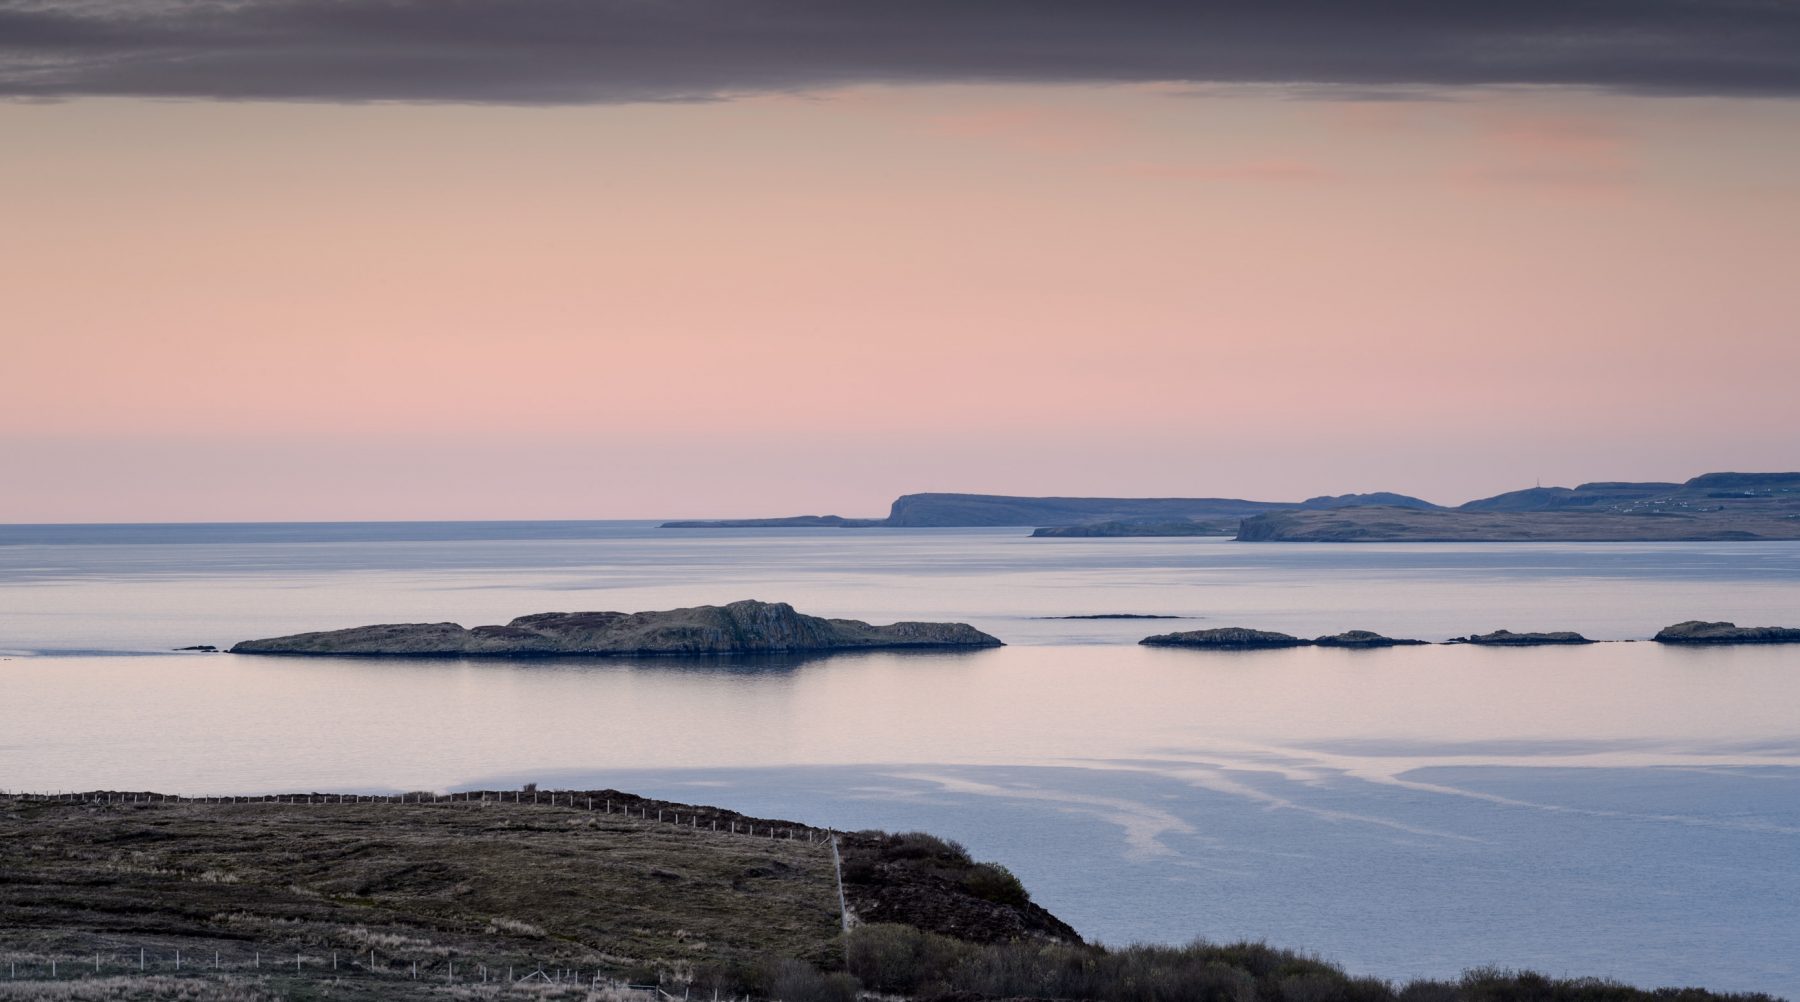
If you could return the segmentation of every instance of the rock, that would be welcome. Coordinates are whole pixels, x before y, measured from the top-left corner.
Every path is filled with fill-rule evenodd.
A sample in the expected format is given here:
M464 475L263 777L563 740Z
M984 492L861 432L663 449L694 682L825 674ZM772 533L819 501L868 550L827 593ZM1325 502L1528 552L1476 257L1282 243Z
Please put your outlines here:
M1383 648L1399 646L1426 645L1427 641L1412 639L1390 638L1370 631L1360 630L1352 630L1335 635L1321 636L1313 641L1314 646L1359 649Z
M1737 644L1800 643L1800 628L1774 627L1739 627L1730 622L1685 621L1665 628L1657 633L1653 639L1657 642L1671 644Z
M1105 614L1089 614L1037 617L1048 620L1166 620L1199 618L1187 616L1164 614L1109 613Z
M1192 647L1196 648L1241 650L1289 648L1312 645L1312 641L1277 632L1232 627L1198 630L1156 635L1141 640L1140 645Z
M193 645L174 649L180 652L215 652L219 649L213 645Z
M1450 639L1447 643L1493 646L1580 645L1595 642L1575 632L1514 633L1504 629L1485 634L1478 634Z
M232 653L329 655L542 657L547 656L687 655L790 653L872 649L939 648L980 648L1001 646L1001 641L966 624L906 622L877 627L860 621L826 619L800 614L785 603L742 601L724 605L638 613L607 612L545 613L520 617L505 625L466 629L455 623L378 625L241 642L230 649Z

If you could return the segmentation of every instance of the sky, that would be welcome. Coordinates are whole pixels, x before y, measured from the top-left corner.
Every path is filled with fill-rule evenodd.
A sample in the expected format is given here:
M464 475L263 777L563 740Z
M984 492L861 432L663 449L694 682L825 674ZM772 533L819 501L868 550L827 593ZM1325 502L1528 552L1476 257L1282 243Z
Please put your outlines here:
M874 515L905 492L1298 498L1391 489L1450 504L1523 486L1800 467L1800 2L1335 3L982 0L840 3L761 0L248 0L0 0L0 522Z

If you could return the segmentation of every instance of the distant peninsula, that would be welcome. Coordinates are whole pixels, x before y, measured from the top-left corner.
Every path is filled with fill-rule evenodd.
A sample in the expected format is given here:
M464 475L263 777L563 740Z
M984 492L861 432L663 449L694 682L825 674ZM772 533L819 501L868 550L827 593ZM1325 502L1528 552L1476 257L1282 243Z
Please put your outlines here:
M790 528L1031 527L1039 538L1229 536L1243 542L1592 542L1800 540L1800 473L1707 473L1683 482L1592 482L1573 487L1532 487L1448 507L1391 491L1321 496L1298 502L1270 502L1231 498L1137 498L1037 497L943 493L907 494L895 500L886 518L849 518L833 515L664 522L663 528Z
M854 620L828 619L797 613L788 603L741 601L723 605L637 613L609 612L545 613L520 617L503 626L479 626L468 630L455 623L377 625L240 642L229 650L235 654L449 657L461 656L512 657L776 654L885 649L1001 647L999 640L966 624L909 622L878 626Z
M811 515L780 518L676 521L663 523L661 528L778 528L802 526L831 528L1024 527L1083 524L1110 521L1133 522L1157 521L1182 522L1199 519L1216 519L1232 523L1252 515L1292 507L1286 504L1227 498L1135 498L1035 497L950 493L907 494L894 501L886 518L845 518L833 515Z

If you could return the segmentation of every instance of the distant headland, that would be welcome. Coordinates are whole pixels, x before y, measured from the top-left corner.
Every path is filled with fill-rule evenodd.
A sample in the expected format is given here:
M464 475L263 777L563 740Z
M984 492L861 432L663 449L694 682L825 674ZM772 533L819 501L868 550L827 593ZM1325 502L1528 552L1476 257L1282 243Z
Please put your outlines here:
M1245 542L1543 542L1800 540L1800 472L1762 473L1708 473L1683 482L1594 482L1572 487L1531 487L1450 507L1391 492L1321 496L1298 502L1272 502L1230 498L1135 498L1035 497L948 493L907 494L895 500L886 518L849 518L833 515L665 522L663 528L784 528L1031 527L1036 538L1085 538L1226 535Z

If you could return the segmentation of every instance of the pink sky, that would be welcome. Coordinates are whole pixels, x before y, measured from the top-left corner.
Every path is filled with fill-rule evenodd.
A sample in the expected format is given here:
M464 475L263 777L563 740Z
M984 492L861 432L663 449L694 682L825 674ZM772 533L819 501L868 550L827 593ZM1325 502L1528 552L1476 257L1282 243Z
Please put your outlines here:
M1627 97L1532 89L1472 92L1442 101L1325 102L1250 90L1059 86L869 88L801 98L552 109L86 100L0 107L0 274L4 276L0 521L615 517L882 512L893 495L918 490L1284 498L1385 488L1451 503L1544 480L1677 479L1714 469L1800 469L1800 103Z

